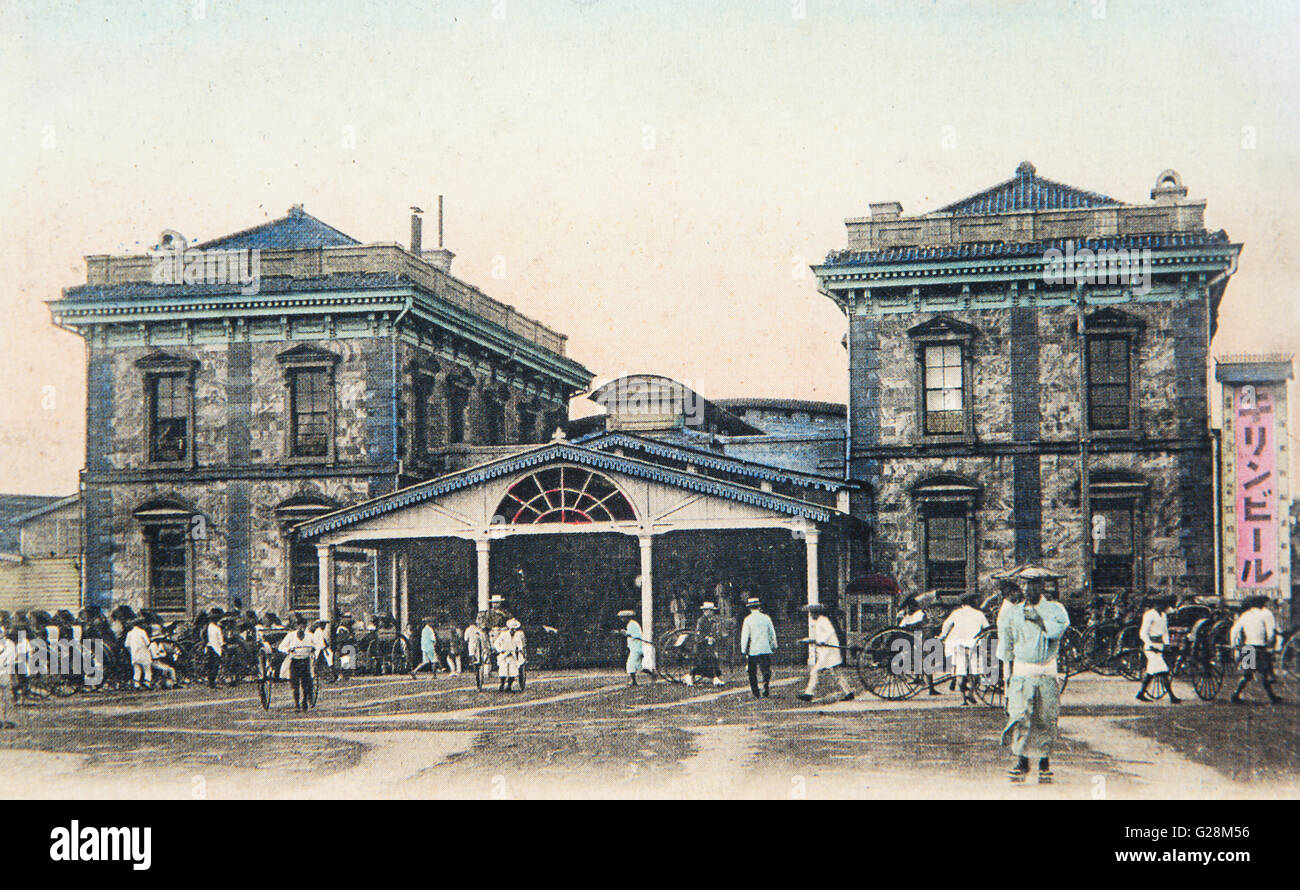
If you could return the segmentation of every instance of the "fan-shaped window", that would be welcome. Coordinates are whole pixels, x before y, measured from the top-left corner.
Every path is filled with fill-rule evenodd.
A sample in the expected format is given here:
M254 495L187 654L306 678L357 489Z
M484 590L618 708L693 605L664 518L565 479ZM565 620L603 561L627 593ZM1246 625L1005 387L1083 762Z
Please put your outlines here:
M495 512L509 524L557 523L578 524L635 520L635 513L628 499L608 478L588 470L574 467L556 467L537 472L515 483L505 495Z

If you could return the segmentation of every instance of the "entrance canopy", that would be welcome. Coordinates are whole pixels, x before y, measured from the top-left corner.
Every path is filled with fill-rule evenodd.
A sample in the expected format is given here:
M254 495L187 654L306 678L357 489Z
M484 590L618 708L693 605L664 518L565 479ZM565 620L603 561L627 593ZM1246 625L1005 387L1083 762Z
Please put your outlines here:
M808 602L818 602L818 543L821 532L832 529L851 539L865 533L865 526L835 506L809 499L773 492L770 484L756 477L753 487L737 481L734 473L725 479L654 462L652 455L632 457L561 440L534 447L302 522L294 530L299 540L316 544L320 560L321 612L327 618L333 611L333 564L335 548L345 544L382 549L385 545L419 539L450 537L475 540L478 557L478 606L485 611L489 604L488 569L492 542L515 535L621 533L640 540L643 626L653 628L652 542L655 535L688 530L719 530L783 528L806 541ZM845 503L823 488L819 495Z

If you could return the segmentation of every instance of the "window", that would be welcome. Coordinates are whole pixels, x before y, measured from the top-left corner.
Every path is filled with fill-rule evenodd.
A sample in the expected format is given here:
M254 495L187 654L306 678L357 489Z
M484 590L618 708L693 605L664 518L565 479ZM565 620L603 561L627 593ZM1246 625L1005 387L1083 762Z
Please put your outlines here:
M945 443L955 441L973 442L974 420L972 401L973 343L979 332L971 325L943 315L939 315L908 330L916 349L916 421L921 442Z
M148 458L151 462L172 463L185 461L189 456L190 424L189 382L186 375L182 373L149 375L146 379L146 386L148 405Z
M316 548L312 543L292 543L290 550L289 585L289 599L291 611L317 611L320 601L319 576L319 562Z
M1099 501L1092 504L1093 527L1093 587L1096 593L1103 595L1113 595L1123 592L1135 592L1137 588L1136 566L1135 505L1131 500L1116 501Z
M963 377L963 359L961 346L957 344L928 345L923 349L924 397L924 421L926 434L959 434L964 432Z
M447 443L452 444L464 443L466 439L466 414L469 398L469 389L450 381L447 390Z
M517 409L517 418L518 442L524 444L535 442L537 435L538 413L525 405L520 405Z
M431 444L429 424L429 407L433 395L434 385L432 379L423 374L415 374L412 413L412 457L419 458L425 456L430 449Z
M1124 336L1104 336L1092 335L1087 338L1088 358L1087 378L1088 386L1088 422L1091 429L1104 431L1129 429L1131 425L1131 410L1132 386L1130 362L1130 339Z
M327 458L330 452L331 426L330 410L332 399L331 376L329 370L314 368L299 368L290 373L291 457Z
M626 497L611 480L602 475L577 467L556 467L532 474L512 485L495 512L508 524L560 523L575 524L635 520L635 512Z
M485 395L483 400L484 414L484 424L485 444L503 444L504 440L505 412L505 407L502 401L492 395Z
M163 612L186 612L188 602L187 593L188 560L187 523L169 523L147 525L144 531L146 548L148 597L150 608Z
M941 509L933 508L925 517L925 562L926 588L938 590L942 597L958 597L965 592L967 576L967 518L964 511L956 508Z

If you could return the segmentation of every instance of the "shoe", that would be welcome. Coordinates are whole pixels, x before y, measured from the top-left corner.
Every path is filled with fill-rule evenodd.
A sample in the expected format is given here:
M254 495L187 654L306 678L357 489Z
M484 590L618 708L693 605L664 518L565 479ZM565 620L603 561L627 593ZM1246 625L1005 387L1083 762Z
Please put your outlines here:
M1018 765L1012 767L1008 772L1008 778L1012 783L1019 784L1025 782L1029 771L1027 766L1022 768Z
M723 680L715 677L713 680L713 686L717 687L721 687L725 685Z
M765 688L762 693L763 698L771 697L770 696L769 690Z
M1234 704L1242 704L1244 703L1240 696L1235 694L1230 697L1230 702Z
M1136 701L1147 702L1151 702L1154 700L1148 696L1143 692L1139 692L1135 697Z
M943 694L940 691L930 687L929 691L929 695L936 696Z
M808 702L812 700L813 696L805 692L801 692L797 696L799 700Z
M855 694L851 692L844 694L840 701L851 701L855 699Z
M1054 779L1054 774L1050 768L1046 769L1040 769L1038 775L1038 784L1052 784Z
M683 681L684 685L688 687L694 687L694 679L690 676L686 676Z

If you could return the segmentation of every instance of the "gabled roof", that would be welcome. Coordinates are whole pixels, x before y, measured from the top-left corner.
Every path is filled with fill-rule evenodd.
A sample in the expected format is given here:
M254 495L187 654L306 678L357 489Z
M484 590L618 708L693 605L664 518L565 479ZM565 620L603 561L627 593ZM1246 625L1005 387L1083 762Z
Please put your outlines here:
M1017 169L1013 178L941 208L935 212L959 215L983 215L1003 212L1084 208L1122 205L1120 201L1102 194L1081 189L1038 176L1033 165L1024 161Z
M670 443L621 431L595 433L576 442L584 447L602 451L620 448L636 450L652 456L665 458L768 482L782 483L800 487L836 491L857 486L843 478L807 473L674 443Z
M299 524L293 529L298 539L310 539L490 480L553 463L568 462L599 471L613 472L660 483L823 523L848 516L825 506L721 480L664 467L645 460L616 455L566 441L557 441L522 450L514 454L412 486Z
M257 226L194 245L195 249L293 249L331 247L356 245L360 242L307 213L300 205L295 205L288 212L286 216Z

